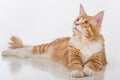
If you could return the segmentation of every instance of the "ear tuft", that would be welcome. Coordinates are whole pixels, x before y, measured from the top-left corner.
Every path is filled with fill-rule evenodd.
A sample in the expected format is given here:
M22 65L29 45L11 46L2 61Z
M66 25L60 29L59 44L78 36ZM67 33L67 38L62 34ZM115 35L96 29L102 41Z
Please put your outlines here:
M80 6L80 13L79 14L80 16L86 14L86 13L83 6L82 5L81 3Z
M104 11L100 11L97 15L94 16L94 20L95 24L100 25L102 24L104 13Z

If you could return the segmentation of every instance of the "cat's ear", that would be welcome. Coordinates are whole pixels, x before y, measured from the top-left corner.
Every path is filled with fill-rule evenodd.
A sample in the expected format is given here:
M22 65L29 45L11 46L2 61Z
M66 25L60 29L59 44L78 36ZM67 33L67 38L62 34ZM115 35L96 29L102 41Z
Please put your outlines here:
M82 5L81 3L80 5L80 9L79 16L86 14L86 13L83 6Z
M94 16L94 23L98 25L101 25L103 20L104 12L105 11L102 11L100 12Z

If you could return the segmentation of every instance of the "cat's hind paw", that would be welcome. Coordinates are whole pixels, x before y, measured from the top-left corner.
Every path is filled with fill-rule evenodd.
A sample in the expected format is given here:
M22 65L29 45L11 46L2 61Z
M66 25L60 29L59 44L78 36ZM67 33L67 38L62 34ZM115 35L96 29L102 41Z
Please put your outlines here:
M83 77L84 75L82 71L78 70L75 70L71 71L71 76L73 77L80 78L78 77Z
M9 50L6 50L2 52L2 56L9 56L10 52L9 54Z

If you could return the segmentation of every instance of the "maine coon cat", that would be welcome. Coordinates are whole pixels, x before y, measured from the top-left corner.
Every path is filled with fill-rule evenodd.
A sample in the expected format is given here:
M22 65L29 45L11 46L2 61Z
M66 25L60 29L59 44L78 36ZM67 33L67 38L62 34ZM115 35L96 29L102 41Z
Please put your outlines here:
M27 46L23 44L21 40L17 37L13 36L12 38L11 36L10 50L8 50L4 51L2 55L5 56L14 56L27 58L25 57L44 57L51 60L59 62L63 64L69 69L71 76L76 77L88 76L92 76L94 73L95 72L102 70L106 64L107 63L106 58L105 50L104 45L104 39L100 32L101 26L103 19L104 11L102 11L98 13L94 16L88 16L85 11L82 5L80 5L80 13L78 17L75 20L73 24L73 33L72 37L57 38L57 39L49 43L33 46Z

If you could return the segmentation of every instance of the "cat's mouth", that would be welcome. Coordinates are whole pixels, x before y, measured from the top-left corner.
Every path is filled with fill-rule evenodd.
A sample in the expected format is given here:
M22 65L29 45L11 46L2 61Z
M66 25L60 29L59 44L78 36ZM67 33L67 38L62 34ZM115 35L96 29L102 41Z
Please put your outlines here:
M78 28L74 27L74 30L78 32L80 32Z
M73 29L74 32L80 32L78 33L82 32L77 28L79 26L74 26Z
M85 35L86 34L86 30L85 29L80 27L81 26L74 26L73 28L73 32L78 34Z

